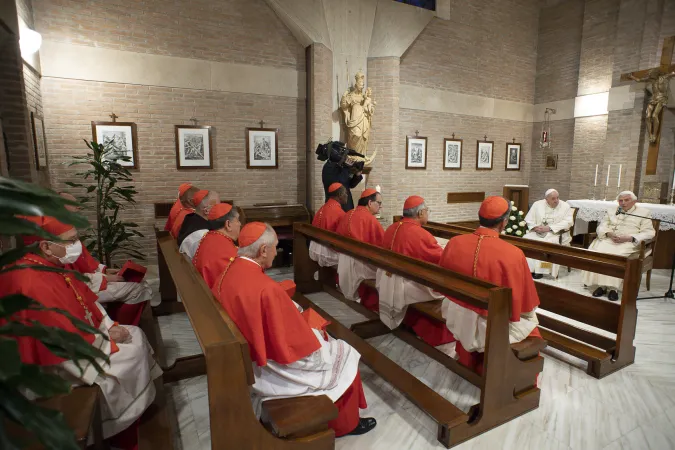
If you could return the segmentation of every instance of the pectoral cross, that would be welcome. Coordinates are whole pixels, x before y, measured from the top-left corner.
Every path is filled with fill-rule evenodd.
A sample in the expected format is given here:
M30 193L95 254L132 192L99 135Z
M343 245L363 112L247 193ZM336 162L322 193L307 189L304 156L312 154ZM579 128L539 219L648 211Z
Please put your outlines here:
M85 312L85 318L90 324L90 325L94 326L93 318L92 320L93 315L90 310L86 309Z
M661 132L661 125L663 118L663 108L667 105L668 99L668 91L669 79L675 76L675 64L672 64L673 52L675 45L675 35L664 39L661 58L659 67L642 70L621 75L620 81L624 81L651 82L652 95L646 108L644 116L650 141L646 168L646 175L652 175L656 174Z

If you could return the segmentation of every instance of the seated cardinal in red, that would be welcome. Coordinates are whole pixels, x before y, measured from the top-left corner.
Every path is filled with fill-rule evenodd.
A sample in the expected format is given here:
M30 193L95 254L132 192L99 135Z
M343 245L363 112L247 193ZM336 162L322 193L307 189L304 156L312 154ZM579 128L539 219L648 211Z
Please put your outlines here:
M301 313L301 309L288 295L281 286L263 272L272 265L277 252L278 238L270 225L252 221L240 231L238 256L226 268L213 287L214 294L247 340L254 365L255 383L252 388L252 399L256 413L260 415L260 404L267 399L311 395L326 395L334 401L339 411L338 418L328 423L337 436L349 434L362 434L371 430L377 422L371 418L359 418L359 409L367 407L358 370L360 354L345 342L326 335L316 313L311 310Z
M194 265L206 282L211 289L217 278L237 255L237 247L234 242L239 238L241 224L237 210L227 203L220 203L212 207L208 216L212 230L207 232L200 240L194 256L192 260Z
M183 202L181 199L192 186L190 183L182 183L179 187L178 192L178 196L169 213L164 229L166 231L171 231L176 218L178 214L184 206L183 207Z
M345 214L341 206L346 204L348 198L346 189L341 183L332 183L327 190L328 199L324 205L318 210L312 222L313 226L332 232L336 232L341 219ZM338 262L338 253L331 249L312 240L309 246L309 257L323 267L330 267L337 266Z
M507 225L512 206L503 198L494 196L486 198L479 210L480 227L473 233L454 237L447 244L441 257L440 265L451 270L485 280L499 286L512 288L512 299L509 338L511 343L519 342L529 337L542 338L537 327L538 323L535 310L539 304L538 295L525 256L521 250L500 238L500 234ZM456 350L460 363L482 374L482 365L485 346L487 319L487 311L453 298L447 298L443 300L442 312L448 328L457 340Z
M380 193L373 188L364 190L359 200L356 208L348 212L341 218L337 228L338 234L372 245L383 246L384 229L375 217L381 210L382 198ZM375 279L377 270L373 267L347 255L339 254L338 267L339 286L345 298L359 302L371 310L378 311L379 303L376 290L361 283L366 279Z
M436 346L453 342L454 338L445 325L407 308L411 304L441 299L445 297L431 289L397 275L378 268L376 278L379 300L379 311L381 320L392 330L403 322L412 328L428 344ZM439 263L443 249L432 235L423 228L429 218L429 209L421 196L410 196L404 203L402 220L389 226L384 235L384 247L395 252L433 264Z

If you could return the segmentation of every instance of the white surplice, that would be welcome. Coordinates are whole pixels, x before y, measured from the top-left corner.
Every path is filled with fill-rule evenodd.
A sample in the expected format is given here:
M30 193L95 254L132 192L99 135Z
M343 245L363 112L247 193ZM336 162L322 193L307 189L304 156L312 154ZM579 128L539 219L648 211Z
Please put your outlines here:
M103 303L116 302L116 301L131 304L135 304L151 300L153 295L152 289L146 281L137 282L107 282L104 290L101 289L105 275L102 271L107 267L101 263L94 273L83 274L89 279L86 283L91 290L97 294L99 302Z
M572 238L569 230L571 229L574 223L573 218L573 210L566 202L560 201L556 208L551 208L545 199L535 201L525 218L529 230L537 226L548 226L552 229L542 236L532 231L526 233L522 238L542 241L569 246ZM527 262L531 272L542 274L550 274L554 277L558 277L559 265L534 259L527 258Z
M446 325L451 333L467 352L484 352L486 341L487 318L444 297L442 305L442 316L446 321ZM509 341L511 344L519 342L527 338L530 334L538 325L536 309L527 313L522 313L518 322L513 322L509 321Z
M190 234L185 238L181 244L179 249L180 253L186 254L192 261L202 239L206 234L210 230L204 229L200 229L202 230L197 230Z
M316 262L322 267L333 267L338 265L339 258L339 254L333 250L325 246L314 241L311 241L309 247L309 253L310 259Z
M104 370L104 374L99 374L91 363L80 361L80 366L84 369L82 374L73 361L66 361L51 369L77 385L98 385L103 393L103 400L101 405L103 437L108 438L128 428L147 408L154 400L156 392L153 381L162 375L162 370L153 358L153 351L142 331L136 326L123 325L129 332L132 337L125 343L116 343L120 351L111 355L111 343L97 335L92 345L110 357L110 365L101 360L97 362ZM103 319L99 327L100 331L109 337L108 329L114 324L98 301L97 304L103 315Z
M623 256L629 256L639 252L641 242L652 238L656 235L650 218L640 218L623 214L616 215L616 209L609 209L597 229L597 238L589 245L589 250L598 252ZM618 290L622 288L622 279L585 271L582 278L584 286L593 287L598 286ZM610 231L618 235L627 235L635 238L636 242L614 243L607 235ZM634 206L626 212L639 216L651 217L650 211L645 208Z
M376 269L373 267L347 255L339 254L338 267L339 284L341 292L347 299L360 302L358 291L359 286L364 280L376 278Z
M382 269L377 269L376 276L376 284L378 292L379 302L379 311L380 319L385 325L391 329L398 327L403 320L407 311L407 305L435 300L445 298L442 294L435 292L430 288L397 275L388 272Z

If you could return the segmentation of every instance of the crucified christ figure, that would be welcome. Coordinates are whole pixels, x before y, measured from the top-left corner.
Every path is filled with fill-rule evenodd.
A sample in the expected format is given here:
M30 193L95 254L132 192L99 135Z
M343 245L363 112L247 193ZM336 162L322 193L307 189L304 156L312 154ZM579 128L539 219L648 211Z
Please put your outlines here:
M650 70L649 74L642 78L638 78L631 74L627 77L638 82L651 82L652 94L645 112L645 116L650 143L655 143L660 130L660 125L659 116L664 106L668 100L668 89L669 79L675 76L675 71L668 73L662 73L658 67Z

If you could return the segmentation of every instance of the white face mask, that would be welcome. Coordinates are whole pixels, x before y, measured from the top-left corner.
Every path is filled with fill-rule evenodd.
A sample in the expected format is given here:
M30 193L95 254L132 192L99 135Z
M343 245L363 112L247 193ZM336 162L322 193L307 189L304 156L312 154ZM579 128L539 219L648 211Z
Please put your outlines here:
M62 246L66 249L66 254L62 257L58 258L60 263L65 265L66 264L72 264L76 262L82 253L82 245L79 240L72 244L65 245L57 243L54 244Z

